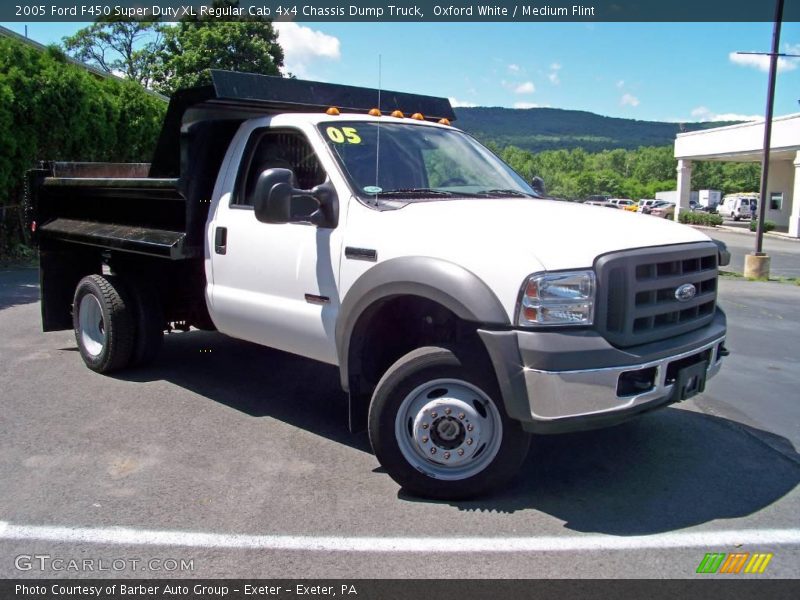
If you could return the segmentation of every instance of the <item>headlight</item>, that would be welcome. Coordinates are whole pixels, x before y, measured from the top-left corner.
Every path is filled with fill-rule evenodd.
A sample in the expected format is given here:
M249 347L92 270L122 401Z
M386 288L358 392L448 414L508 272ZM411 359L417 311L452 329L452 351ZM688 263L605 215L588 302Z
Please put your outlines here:
M595 273L590 270L535 274L530 276L523 285L517 319L517 325L524 326L589 325L593 324L595 291Z

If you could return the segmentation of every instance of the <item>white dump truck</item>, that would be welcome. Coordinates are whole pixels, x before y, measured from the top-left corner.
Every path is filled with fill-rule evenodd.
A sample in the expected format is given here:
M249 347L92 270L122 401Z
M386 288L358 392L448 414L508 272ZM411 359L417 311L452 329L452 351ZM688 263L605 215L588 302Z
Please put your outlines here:
M152 164L45 163L28 173L29 222L40 251L43 330L73 329L83 362L99 373L140 366L156 358L165 330L202 328L338 366L354 432L367 428L374 452L390 476L412 493L438 498L463 498L491 491L512 477L525 459L531 433L557 433L610 425L700 393L725 356L726 320L717 303L718 266L728 260L725 248L692 228L631 213L545 199L542 185L531 185L473 138L451 125L455 115L447 99L215 70L212 85L180 91L172 97Z

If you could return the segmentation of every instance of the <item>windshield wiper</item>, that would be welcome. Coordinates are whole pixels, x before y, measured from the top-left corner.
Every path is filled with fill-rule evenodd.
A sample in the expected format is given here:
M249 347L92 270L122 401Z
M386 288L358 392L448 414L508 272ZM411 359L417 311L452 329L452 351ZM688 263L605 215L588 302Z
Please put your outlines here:
M475 195L482 195L494 197L506 196L523 197L535 198L539 198L539 196L530 193L526 193L518 190L510 189L491 189L479 192Z
M394 195L401 196L437 196L460 197L473 197L477 195L472 193L464 192L460 192L430 188L405 188L403 189L383 190L375 194L370 194L368 195L385 196L390 196Z

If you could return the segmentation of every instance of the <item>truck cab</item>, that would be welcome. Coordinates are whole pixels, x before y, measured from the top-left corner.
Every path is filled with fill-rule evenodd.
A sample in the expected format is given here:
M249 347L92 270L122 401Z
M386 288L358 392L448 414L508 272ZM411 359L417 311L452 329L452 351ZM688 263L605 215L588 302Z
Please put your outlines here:
M557 433L610 425L700 393L727 355L725 315L716 304L718 267L728 259L724 248L696 230L670 222L549 200L469 135L452 126L453 112L447 99L215 71L213 87L178 93L172 100L153 163L144 175L129 166L44 164L29 174L30 221L40 247L44 330L73 328L84 363L101 374L154 361L165 330L199 327L338 366L343 390L348 393L351 430L367 429L375 455L391 476L410 492L437 498L464 498L488 492L510 479L524 461L531 434Z

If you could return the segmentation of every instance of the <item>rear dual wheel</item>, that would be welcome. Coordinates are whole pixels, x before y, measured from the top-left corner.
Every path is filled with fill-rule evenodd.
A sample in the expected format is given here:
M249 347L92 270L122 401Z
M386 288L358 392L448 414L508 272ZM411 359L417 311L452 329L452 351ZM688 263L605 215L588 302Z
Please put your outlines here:
M468 369L451 349L440 347L423 347L405 355L390 367L376 387L369 412L369 436L375 454L390 476L408 491L421 496L443 499L461 499L483 494L504 484L517 472L528 451L529 435L522 430L521 426L506 415L493 375L471 365Z
M73 308L73 322L76 340L82 358L87 367L99 373L109 373L129 366L142 365L152 361L160 348L163 337L163 314L157 297L145 283L129 287L117 276L89 275L80 281L75 292Z

